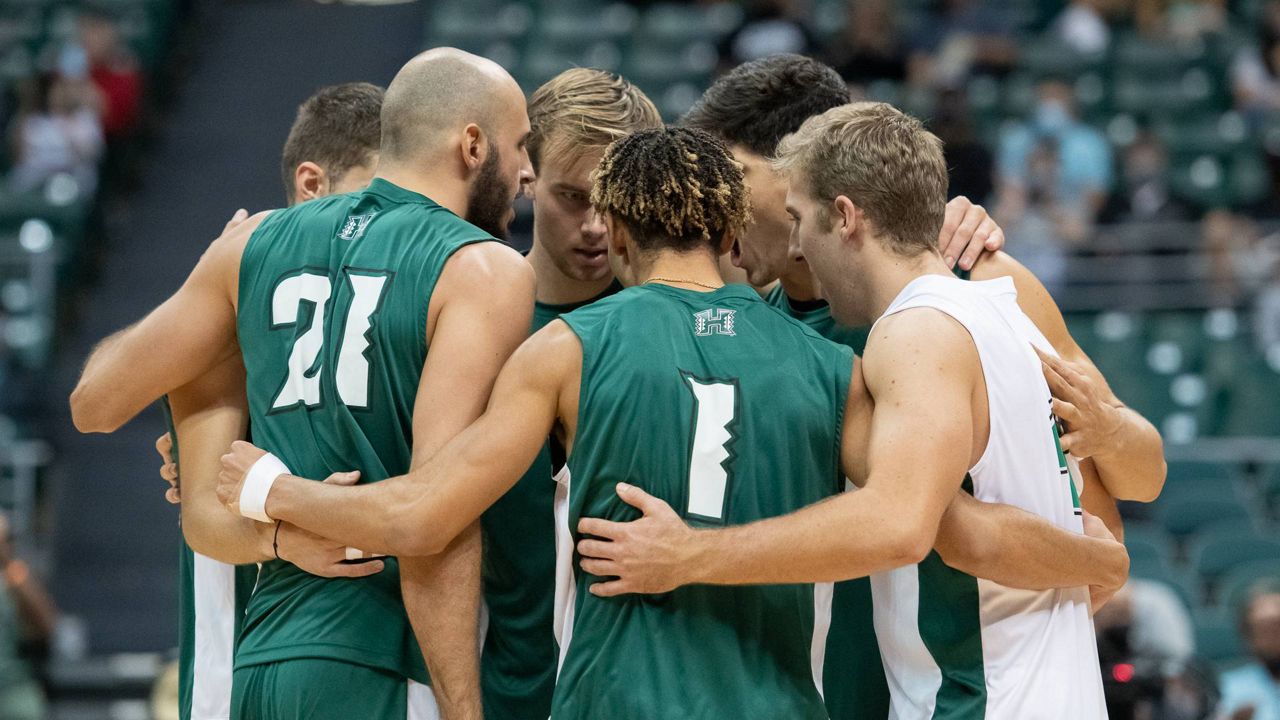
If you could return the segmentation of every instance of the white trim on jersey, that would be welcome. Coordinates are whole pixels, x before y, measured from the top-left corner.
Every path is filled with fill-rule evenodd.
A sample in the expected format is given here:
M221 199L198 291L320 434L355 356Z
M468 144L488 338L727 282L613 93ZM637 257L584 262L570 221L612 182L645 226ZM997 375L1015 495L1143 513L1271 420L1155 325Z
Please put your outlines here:
M825 695L823 686L827 640L832 620L832 609L834 590L834 583L816 583L813 588L814 610L814 626L811 644L811 664L814 683L820 697Z
M409 679L407 686L407 720L441 720L441 715L431 687Z
M192 720L229 720L231 712L231 694L236 618L236 567L193 552L194 646L193 652L191 716Z
M556 542L556 569L554 603L553 632L560 650L557 666L557 681L565 659L572 635L576 598L576 586L573 569L574 544L569 526L569 495L571 479L569 468L566 464L553 478L556 484L555 490L554 507Z

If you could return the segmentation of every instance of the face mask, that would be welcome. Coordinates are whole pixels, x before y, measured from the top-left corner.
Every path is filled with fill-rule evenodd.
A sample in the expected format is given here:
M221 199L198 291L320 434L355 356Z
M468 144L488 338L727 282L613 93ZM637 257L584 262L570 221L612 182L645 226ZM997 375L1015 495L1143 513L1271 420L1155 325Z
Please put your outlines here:
M1063 104L1056 100L1045 100L1038 105L1035 115L1035 123L1039 130L1044 134L1056 135L1066 128L1071 123L1071 118Z

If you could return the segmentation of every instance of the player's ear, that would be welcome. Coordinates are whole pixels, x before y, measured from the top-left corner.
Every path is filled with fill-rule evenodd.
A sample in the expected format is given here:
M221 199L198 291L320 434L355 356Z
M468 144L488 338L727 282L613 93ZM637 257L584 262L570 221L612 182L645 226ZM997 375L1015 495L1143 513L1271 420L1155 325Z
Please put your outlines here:
M469 173L482 165L487 156L488 150L488 144L485 134L478 125L472 123L465 127L459 141L459 147L464 165Z
M839 233L841 241L849 241L853 239L859 228L861 217L859 210L847 196L841 195L836 197L832 204L834 219L834 229Z
M295 168L294 185L294 194L295 202L300 203L328 194L329 179L324 169L316 163L309 161L304 161Z
M716 249L717 256L722 256L729 252L736 238L733 232L725 232Z
M628 246L630 235L624 223L620 222L612 213L603 212L602 215L607 231L609 253L616 256L629 265L630 260Z

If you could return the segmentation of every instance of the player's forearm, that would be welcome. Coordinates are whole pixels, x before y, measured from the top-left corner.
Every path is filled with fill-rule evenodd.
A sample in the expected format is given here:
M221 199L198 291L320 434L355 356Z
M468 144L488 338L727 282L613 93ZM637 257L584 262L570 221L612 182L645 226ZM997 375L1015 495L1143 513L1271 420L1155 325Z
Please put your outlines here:
M335 486L290 475L278 477L271 490L265 508L268 515L334 541L372 553L400 556L420 555L414 535L400 531L405 524L402 516L413 508L420 492L402 477L348 488Z
M831 582L864 576L921 561L932 547L936 521L930 529L928 519L912 511L893 510L889 504L879 501L879 494L870 488L840 495L791 514L738 527L696 532L689 552L688 577L682 584L722 584L726 585Z
M444 552L430 557L402 557L400 561L402 588L406 608L431 676L433 693L445 720L481 720L481 696L479 682L478 616L479 612L481 545L479 526L476 522L454 540Z
M130 402L127 392L118 392L127 363L122 362L124 339L131 328L126 328L107 337L96 346L87 360L77 384L70 397L70 407L74 426L82 433L109 433L117 429L140 411L150 401Z
M262 523L232 514L213 497L210 502L202 502L193 497L185 497L181 507L183 536L193 551L215 560L230 564L247 564L264 562L275 557L272 548L273 524Z
M1151 423L1138 413L1127 407L1122 406L1118 409L1123 419L1113 437L1112 445L1106 452L1096 453L1092 456L1104 485L1113 497L1120 500L1151 502L1157 498L1165 482L1167 467L1163 452L1163 443L1159 433Z
M946 564L963 572L1014 588L1038 590L1095 585L1111 587L1122 583L1128 571L1128 558L1122 546L1117 543L1089 537L1063 529L1036 515L1008 505L980 502L966 495L951 504L940 526L937 549Z

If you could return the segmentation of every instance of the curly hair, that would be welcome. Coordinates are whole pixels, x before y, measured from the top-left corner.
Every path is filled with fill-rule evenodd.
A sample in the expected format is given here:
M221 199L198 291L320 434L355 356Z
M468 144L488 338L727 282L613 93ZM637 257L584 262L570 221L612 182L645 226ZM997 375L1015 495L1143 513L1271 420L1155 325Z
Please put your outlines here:
M750 204L741 165L735 161L724 143L705 131L681 127L666 127L636 132L611 144L593 175L592 204L596 210L623 221L642 250L672 249L686 251L704 247L718 249L725 236L739 235L750 220Z

